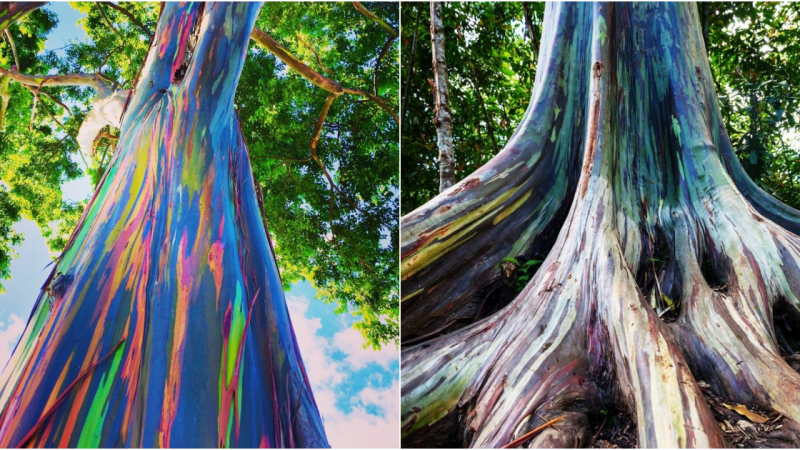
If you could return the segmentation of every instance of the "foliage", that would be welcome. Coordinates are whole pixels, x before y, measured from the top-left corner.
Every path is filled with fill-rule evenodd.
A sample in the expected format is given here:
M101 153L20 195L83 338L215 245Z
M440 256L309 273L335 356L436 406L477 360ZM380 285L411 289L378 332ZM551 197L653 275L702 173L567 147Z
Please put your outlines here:
M536 60L535 46L526 33L523 5L518 2L449 2L444 4L443 19L445 26L445 50L449 76L457 182L496 155L510 137L528 105L535 74ZM404 26L402 30L403 45L402 64L403 101L408 106L403 112L402 153L402 213L407 214L438 193L438 168L436 161L435 129L433 123L432 65L429 28L430 14L427 3L402 3L401 8ZM540 35L544 3L528 3L536 36ZM413 75L408 78L415 32L417 35Z
M9 266L13 246L21 243L23 237L12 229L13 224L24 218L36 221L51 246L64 240L57 226L60 220L78 207L70 202L62 200L61 184L81 176L81 170L71 157L78 148L69 135L75 133L84 115L66 116L63 108L44 96L34 109L34 95L22 85L5 81L8 106L0 133L0 179L2 184L0 230L0 279L10 278ZM0 45L0 65L6 68L13 66L24 73L47 73L57 68L60 59L52 52L43 52L46 36L57 24L55 14L39 8L10 26ZM69 92L76 97L83 93L76 89L55 87L47 90L56 99L63 99ZM65 125L61 129L48 114L48 110ZM13 37L13 48L8 34Z
M397 125L386 112L359 96L342 95L333 102L316 151L337 187L335 191L316 162L289 161L308 157L314 126L328 93L308 83L252 40L235 100L249 150L255 180L262 189L265 221L273 240L284 287L306 278L317 288L321 300L337 303L337 312L353 314L367 344L377 348L396 339L399 331L398 265L397 258L398 224ZM71 109L71 114L42 94L31 123L34 97L30 89L12 81L9 85L11 99L0 144L0 179L8 193L0 198L5 215L0 218L0 278L7 278L12 246L20 242L11 225L24 217L37 222L55 256L63 249L87 202L64 201L63 184L86 175L97 186L114 151L116 130L107 129L108 137L98 140L94 158L84 161L75 140L79 126L91 107L94 91L84 87L44 87L40 89ZM144 62L161 9L158 3L110 3L74 2L70 4L86 15L79 23L89 38L72 42L58 51L43 51L45 42L59 19L45 7L32 13L10 27L23 74L98 73L116 89L132 89ZM348 3L267 3L262 8L256 24L308 65L349 88L373 92L373 68L390 35ZM381 60L375 81L376 94L392 107L397 105L398 43L394 39ZM396 4L365 2L364 6L397 29L399 19ZM0 66L7 69L14 63L8 38L0 44ZM321 68L311 48L315 49L325 69Z
M709 42L708 51L727 131L738 156L748 174L764 189L795 208L800 208L800 103L800 71L796 70L800 62L800 5L792 2L761 2L757 3L726 2L699 5L701 18L705 17L703 7L709 6L708 15Z
M311 279L323 300L337 302L340 314L348 310L362 317L357 327L374 348L395 339L399 331L399 301L397 285L398 197L397 161L399 156L397 126L391 117L374 103L351 95L340 96L332 104L317 146L317 153L326 169L331 172L340 193L332 187L316 161L298 161L309 157L314 125L329 94L286 68L284 64L252 42L236 99L256 178L262 187L267 224L273 234L283 282L286 286L301 279ZM312 3L268 2L263 6L257 25L314 69L347 87L372 92L372 76L375 60L390 37L379 25L367 19L348 3ZM376 86L378 95L396 104L398 46L395 42L380 63ZM398 26L397 7L365 3L366 7L394 26ZM302 43L310 45L320 56L321 67L312 51Z
M503 262L509 262L514 264L518 271L515 287L517 293L521 292L525 287L538 269L538 266L545 260L539 259L531 259L522 264L515 258L511 257L507 257L500 261Z

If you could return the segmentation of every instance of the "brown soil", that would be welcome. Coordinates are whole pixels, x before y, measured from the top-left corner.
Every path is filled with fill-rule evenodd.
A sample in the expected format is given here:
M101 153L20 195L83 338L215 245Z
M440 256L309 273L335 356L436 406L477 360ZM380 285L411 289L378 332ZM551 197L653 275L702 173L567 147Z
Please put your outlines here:
M636 448L638 442L636 424L627 414L617 411L606 413L606 418L605 423L601 423L598 434L590 447L597 448Z

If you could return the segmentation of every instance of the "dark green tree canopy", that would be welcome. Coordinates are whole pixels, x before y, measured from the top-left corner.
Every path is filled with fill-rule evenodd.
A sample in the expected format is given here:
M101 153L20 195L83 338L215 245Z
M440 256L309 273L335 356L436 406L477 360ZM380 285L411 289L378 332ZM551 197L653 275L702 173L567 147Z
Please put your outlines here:
M800 138L798 127L800 121L800 72L796 69L800 63L800 5L793 2L725 2L699 4L700 16L708 30L708 53L720 100L726 127L740 161L747 172L760 187L795 208L800 207Z
M338 304L337 312L359 316L356 328L363 333L366 343L376 348L396 340L399 324L397 262L399 192L397 168L398 44L395 31L400 23L397 3L313 3L269 2L262 8L256 26L278 49L252 39L235 101L252 162L254 179L262 191L264 221L272 237L285 287L305 278L317 288L321 300ZM0 277L7 279L14 246L22 241L12 225L24 217L37 222L55 256L63 249L87 202L63 200L62 185L88 174L97 186L114 151L118 129L109 124L96 136L91 157L82 153L77 139L82 122L96 106L97 90L88 85L60 85L52 80L22 83L23 76L82 74L123 97L139 77L161 9L158 3L109 3L75 2L71 5L86 15L80 22L89 39L73 42L58 51L43 51L59 18L45 7L32 12L11 26L0 42L1 91L4 115L0 143ZM341 86L336 95L308 80L315 75ZM309 70L302 74L285 62L295 60Z

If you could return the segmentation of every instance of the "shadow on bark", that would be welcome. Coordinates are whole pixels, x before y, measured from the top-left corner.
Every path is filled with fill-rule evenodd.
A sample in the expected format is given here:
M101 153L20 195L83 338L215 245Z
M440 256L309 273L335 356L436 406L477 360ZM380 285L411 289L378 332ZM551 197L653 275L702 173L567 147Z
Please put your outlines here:
M528 112L504 150L485 166L402 219L401 275L403 330L401 422L404 446L501 447L550 420L563 417L522 445L533 447L569 447L595 445L603 411L628 417L636 439L623 439L641 447L720 447L743 443L724 426L716 403L763 412L772 423L756 424L745 415L740 420L756 427L749 445L782 446L791 441L772 432L797 429L800 413L800 379L787 354L796 351L800 288L798 214L749 184L733 154L720 115L694 4L552 3L547 6L537 76ZM499 286L509 279L504 262L532 258L539 253L548 255L533 277L511 302L494 312Z

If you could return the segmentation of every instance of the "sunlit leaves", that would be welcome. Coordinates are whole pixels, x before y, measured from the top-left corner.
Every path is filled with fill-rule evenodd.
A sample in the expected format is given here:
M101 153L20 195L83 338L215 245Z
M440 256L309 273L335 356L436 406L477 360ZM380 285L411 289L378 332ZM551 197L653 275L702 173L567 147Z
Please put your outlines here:
M709 56L727 130L735 150L746 171L761 187L795 208L800 207L800 173L797 161L800 160L800 146L797 126L800 119L800 72L796 69L800 63L800 5L789 2L749 3L708 3ZM701 13L705 4L699 4Z
M320 160L333 177L340 193L332 189L318 164L309 158L314 125L329 93L312 85L259 46L252 44L237 92L236 102L250 152L255 178L262 187L266 220L274 240L283 282L288 285L301 279L311 280L322 300L337 303L337 312L357 315L357 326L370 346L378 347L396 340L399 330L399 303L397 281L398 129L391 117L373 103L356 96L344 95L333 100L317 147ZM389 36L385 30L366 18L348 3L276 3L264 4L257 24L310 67L346 87L372 92L375 63ZM377 93L396 106L398 91L398 45L396 40L380 63L376 81ZM397 28L398 8L394 5L364 3L366 7Z

